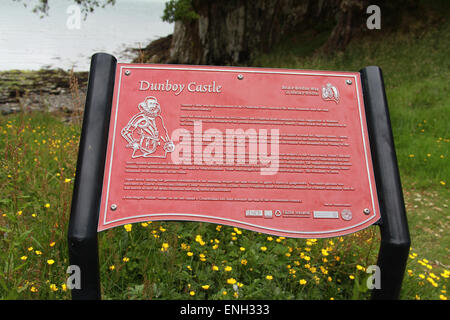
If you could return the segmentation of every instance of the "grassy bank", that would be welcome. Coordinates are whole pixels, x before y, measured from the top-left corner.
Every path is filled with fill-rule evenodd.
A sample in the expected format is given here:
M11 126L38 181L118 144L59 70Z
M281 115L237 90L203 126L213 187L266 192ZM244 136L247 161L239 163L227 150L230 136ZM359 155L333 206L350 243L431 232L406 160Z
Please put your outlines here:
M122 299L365 299L370 295L365 284L369 274L364 271L370 265L375 264L379 243L378 230L375 226L342 238L322 239L285 239L224 226L202 223L153 222L119 227L99 234L103 298ZM345 53L332 56L298 55L302 48L286 51L282 45L270 55L260 57L254 64L258 66L308 69L356 71L367 65L378 65L383 69L412 238L412 245L402 292L401 299L446 299L449 273L448 231L449 215L449 170L448 153L450 138L447 120L450 111L448 50L450 30L448 24L417 36L401 34L352 44ZM74 178L80 126L62 123L56 116L34 112L0 118L0 148L2 155L0 162L0 299L69 299L71 294L65 285L68 263L66 233Z

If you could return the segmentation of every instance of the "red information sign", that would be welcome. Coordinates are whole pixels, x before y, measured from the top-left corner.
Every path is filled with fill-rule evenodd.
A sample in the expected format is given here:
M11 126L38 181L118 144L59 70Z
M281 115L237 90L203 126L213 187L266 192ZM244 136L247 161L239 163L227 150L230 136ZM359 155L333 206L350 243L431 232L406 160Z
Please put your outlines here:
M224 67L118 64L112 108L98 231L121 225L142 221L171 220L200 221L228 225L281 236L311 238L340 236L368 227L379 219L379 208L372 166L359 73Z

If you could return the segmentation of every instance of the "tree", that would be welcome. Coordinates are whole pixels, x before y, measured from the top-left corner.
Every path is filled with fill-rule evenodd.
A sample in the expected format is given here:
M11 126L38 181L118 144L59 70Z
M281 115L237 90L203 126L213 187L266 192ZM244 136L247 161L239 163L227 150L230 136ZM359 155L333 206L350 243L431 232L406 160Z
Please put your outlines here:
M86 16L89 12L93 12L95 8L100 7L104 8L108 5L114 5L117 0L73 0L74 4L80 5L82 11ZM38 0L38 2L32 7L32 11L40 14L42 18L44 15L48 14L49 6L48 0ZM13 1L22 3L27 8L29 4L27 2L28 0L13 0Z
M325 52L343 51L354 36L366 29L368 0L227 0L169 0L166 4L163 20L175 23L173 35L160 40L146 48L138 61L143 62L149 61L154 62L198 64L232 65L246 64L258 53L268 51L286 36L300 34L307 30L312 31L312 36L328 31L328 37L324 42L321 49ZM390 16L392 21L400 21L402 9L418 6L415 0L378 0L377 4L382 7L383 19ZM97 8L115 4L115 0L73 0L74 3L81 5L85 14ZM48 0L39 0L39 4L32 10L44 13L48 12Z

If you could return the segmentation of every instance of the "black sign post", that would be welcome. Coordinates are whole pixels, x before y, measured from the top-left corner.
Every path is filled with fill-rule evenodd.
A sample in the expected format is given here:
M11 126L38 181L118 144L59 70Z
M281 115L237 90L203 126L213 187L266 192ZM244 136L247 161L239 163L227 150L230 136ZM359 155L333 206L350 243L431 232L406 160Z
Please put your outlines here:
M76 175L68 233L68 241L70 264L79 268L80 274L80 287L72 288L72 299L76 300L97 299L101 298L97 231L106 154L117 60L109 54L99 53L92 57L87 96L80 142ZM381 288L372 290L372 299L398 299L410 246L410 239L394 144L383 80L380 68L371 66L360 70L370 144L380 209L381 219L378 223L381 233L381 242L377 265L380 271Z
M367 122L376 183L380 209L381 219L379 223L381 235L381 241L377 264L380 269L381 283L381 288L372 290L372 299L398 299L400 291L410 247L410 238L396 155L383 78L381 69L375 66L371 66L360 70Z
M70 264L77 267L80 272L80 288L72 288L72 299L101 299L97 233L98 220L105 162L111 109L117 60L113 56L99 52L92 57L80 144L78 158L68 233L68 243Z

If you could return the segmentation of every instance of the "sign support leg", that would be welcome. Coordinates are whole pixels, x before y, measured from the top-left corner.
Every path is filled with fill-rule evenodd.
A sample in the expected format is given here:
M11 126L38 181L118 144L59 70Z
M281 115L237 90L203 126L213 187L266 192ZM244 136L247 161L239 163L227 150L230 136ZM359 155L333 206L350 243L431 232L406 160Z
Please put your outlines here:
M97 230L107 144L109 126L117 59L109 54L99 53L92 56L82 130L80 142L73 196L68 231L69 260L72 267L75 286L72 288L72 299L101 299L98 249ZM80 281L77 283L77 275Z
M394 143L382 73L381 68L374 66L364 67L360 72L365 104L369 138L371 147L374 170L381 215L380 225L381 241L377 264L380 270L381 288L372 290L372 300L386 300L399 298L403 278L410 247L410 238L403 196Z

